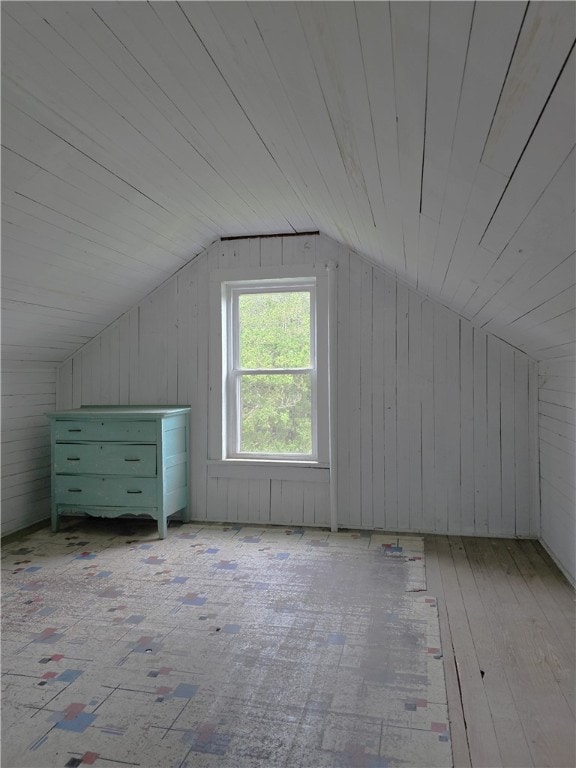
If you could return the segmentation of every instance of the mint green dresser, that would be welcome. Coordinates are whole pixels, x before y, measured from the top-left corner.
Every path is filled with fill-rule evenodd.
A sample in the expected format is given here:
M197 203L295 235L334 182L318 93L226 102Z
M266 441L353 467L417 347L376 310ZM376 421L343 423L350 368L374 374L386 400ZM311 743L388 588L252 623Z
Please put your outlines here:
M177 406L87 406L77 409L50 413L52 454L52 531L58 531L61 514L80 512L99 517L115 517L127 514L148 515L157 520L160 539L166 538L168 516L183 508L184 521L189 520L189 428L190 408Z

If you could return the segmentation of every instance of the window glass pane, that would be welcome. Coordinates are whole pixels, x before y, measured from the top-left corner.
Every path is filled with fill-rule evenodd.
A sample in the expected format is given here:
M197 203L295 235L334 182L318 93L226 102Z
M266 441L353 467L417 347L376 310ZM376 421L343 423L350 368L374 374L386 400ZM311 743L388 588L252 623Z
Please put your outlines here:
M286 292L254 293L239 294L239 363L241 368L306 368L310 366L310 291L290 291Z
M310 455L312 451L312 413L311 376L307 373L301 374L245 374L240 377L240 453L282 454L289 453Z

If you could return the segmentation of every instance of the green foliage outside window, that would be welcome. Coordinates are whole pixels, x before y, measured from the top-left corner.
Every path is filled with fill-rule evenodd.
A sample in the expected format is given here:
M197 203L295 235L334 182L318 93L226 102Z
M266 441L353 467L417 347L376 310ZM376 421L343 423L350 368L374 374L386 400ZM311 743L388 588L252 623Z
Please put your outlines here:
M248 453L279 454L287 453L308 455L312 453L312 412L311 375L309 369L303 372L244 374L240 377L240 451ZM311 364L310 323L310 293L306 290L280 292L244 294L239 295L239 363L241 369L308 369Z

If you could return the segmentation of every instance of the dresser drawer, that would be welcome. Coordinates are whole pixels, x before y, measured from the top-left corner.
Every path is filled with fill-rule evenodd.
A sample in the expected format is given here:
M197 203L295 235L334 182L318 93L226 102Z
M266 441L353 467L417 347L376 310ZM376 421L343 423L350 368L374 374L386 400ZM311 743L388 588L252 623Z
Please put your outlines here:
M157 481L153 478L129 478L123 477L95 476L55 475L55 503L60 504L77 504L78 506L153 507L157 506Z
M122 475L130 477L139 476L155 477L156 473L157 462L155 445L127 445L119 443L57 443L54 449L54 472L62 474Z
M147 442L151 443L156 442L157 434L157 427L155 422L149 421L126 421L101 419L103 420L55 420L54 425L55 440L59 442L88 441Z

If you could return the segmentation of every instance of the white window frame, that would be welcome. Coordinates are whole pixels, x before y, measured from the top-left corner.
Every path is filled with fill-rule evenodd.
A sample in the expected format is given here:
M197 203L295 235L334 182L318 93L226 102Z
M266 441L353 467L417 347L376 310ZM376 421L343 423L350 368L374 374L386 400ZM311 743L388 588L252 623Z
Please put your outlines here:
M211 282L219 294L219 332L217 336L220 352L218 356L221 362L220 379L221 385L212 391L211 423L218 419L221 423L217 441L211 441L210 458L228 463L262 465L275 464L328 467L330 451L329 418L329 368L328 309L329 287L326 267L316 268L286 267L219 270L211 274ZM238 404L233 370L234 356L238 343L233 320L232 297L246 291L270 292L276 290L310 290L311 298L312 411L312 453L308 455L300 454L258 454L240 453L237 449L236 431ZM217 353L214 347L213 362ZM294 369L300 372L309 369ZM282 373L292 371L285 368Z
M233 459L251 459L317 461L318 453L317 416L317 370L316 339L316 279L312 277L306 278L286 278L275 280L256 280L238 281L225 283L226 321L226 360L227 364L226 385L227 443L226 457ZM311 391L311 438L312 450L309 454L281 453L252 453L240 450L241 431L240 404L241 381L244 375L287 375L290 374L306 374L310 375ZM240 297L247 294L266 293L288 293L291 292L302 292L310 295L310 366L303 368L283 368L277 367L268 369L241 368L240 363L240 348L239 333L240 329L239 306Z

